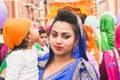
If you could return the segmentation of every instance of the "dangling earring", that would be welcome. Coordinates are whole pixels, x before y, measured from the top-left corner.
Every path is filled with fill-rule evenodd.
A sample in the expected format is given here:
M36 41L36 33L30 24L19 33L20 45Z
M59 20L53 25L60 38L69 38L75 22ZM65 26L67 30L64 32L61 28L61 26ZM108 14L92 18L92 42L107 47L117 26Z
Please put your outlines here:
M77 45L74 45L73 48L73 52L75 52L77 48Z

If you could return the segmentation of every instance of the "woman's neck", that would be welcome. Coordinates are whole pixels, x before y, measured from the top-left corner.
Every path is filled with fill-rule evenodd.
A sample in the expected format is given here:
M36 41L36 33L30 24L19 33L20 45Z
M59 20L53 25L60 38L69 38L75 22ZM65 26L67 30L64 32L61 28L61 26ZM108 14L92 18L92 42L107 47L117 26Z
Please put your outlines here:
M55 55L53 60L56 65L59 64L65 64L63 63L67 64L68 62L68 64L75 61L75 59L70 55L71 56L66 55L68 56L57 56Z

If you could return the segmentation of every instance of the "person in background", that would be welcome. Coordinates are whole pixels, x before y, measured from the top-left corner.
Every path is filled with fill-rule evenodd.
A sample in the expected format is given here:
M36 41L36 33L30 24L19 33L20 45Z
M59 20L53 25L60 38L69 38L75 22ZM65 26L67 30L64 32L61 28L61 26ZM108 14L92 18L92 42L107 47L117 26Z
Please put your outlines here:
M104 52L106 50L110 50L114 49L115 44L114 43L114 29L115 25L113 17L109 14L105 13L107 14L102 15L102 17L100 19L100 34L101 38L100 36L100 41L101 45L100 43L101 47L102 52Z
M1 50L4 43L2 34L0 33L0 67L1 65L3 60L2 59L1 54ZM1 32L1 29L0 31Z
M41 52L44 56L44 54L48 53L49 49L48 40L48 35L45 29L41 28L40 30L39 28L39 40L37 41L38 42L33 45L39 50L43 52Z
M32 47L35 42L38 41L39 37L39 34L37 29L33 27L31 20L24 18L10 18L12 19L7 19L3 27L3 35L4 43L8 46L11 51L7 54L9 54L6 58L7 67L6 70L5 80L38 80L38 54L40 54L36 51L37 50L32 48L34 47Z
M7 68L6 60L5 59L8 54L9 50L8 46L4 44L3 36L2 31L4 29L1 29L0 42L1 45L0 50L0 61L1 59L0 68L0 73L1 75L0 76L5 77L4 73L5 75L6 73L6 66ZM1 78L0 77L0 79L1 79Z
M78 22L77 16L73 13L67 10L60 10L55 18L55 19L52 24L49 39L50 50L48 54L48 58L38 58L39 64L39 80L86 80L84 79L93 80L98 80L97 74L96 73L94 69L90 63L86 61L88 60L87 57L82 55L83 56L74 55L77 54L81 54L79 53L86 55L85 51L84 50L83 41L80 41L82 37L81 35L80 28ZM78 45L82 46L82 51L78 50L80 51L74 53L75 49L76 51L76 46L78 46Z
M87 16L86 14L81 14L80 17L82 21L82 23L83 25Z
M88 24L84 24L83 26L86 39L86 52L88 59L92 65L93 65L96 70L96 71L99 76L97 77L100 77L99 68L100 56L99 58L100 54L100 51L97 46L96 43L94 30L92 26Z
M100 75L100 80L120 80L120 24L118 25L117 26L115 32L115 48L112 50L108 50L104 51L103 56L102 64L100 66L100 73L101 77Z

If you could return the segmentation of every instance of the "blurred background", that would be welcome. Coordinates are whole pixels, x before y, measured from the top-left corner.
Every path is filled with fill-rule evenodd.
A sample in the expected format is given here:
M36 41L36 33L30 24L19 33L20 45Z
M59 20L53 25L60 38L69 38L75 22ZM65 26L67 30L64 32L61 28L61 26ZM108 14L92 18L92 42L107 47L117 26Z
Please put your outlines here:
M116 17L118 12L119 12L120 6L120 0L4 0L5 4L7 8L8 17L12 18L15 17L26 17L31 19L33 23L36 27L42 26L46 27L45 28L49 26L50 22L55 16L58 10L64 8L71 8L76 12L74 13L82 14L86 14L87 16L89 15L93 15L97 17L99 19L103 12L104 13L106 11L112 12ZM79 13L78 11L77 13L77 9L80 9Z

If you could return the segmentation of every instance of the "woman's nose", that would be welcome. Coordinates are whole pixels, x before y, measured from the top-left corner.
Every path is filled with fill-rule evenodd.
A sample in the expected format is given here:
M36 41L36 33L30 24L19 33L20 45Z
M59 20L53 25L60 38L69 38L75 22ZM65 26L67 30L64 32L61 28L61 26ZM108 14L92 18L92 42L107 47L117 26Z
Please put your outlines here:
M60 36L56 38L56 43L61 43L62 42L62 38Z

